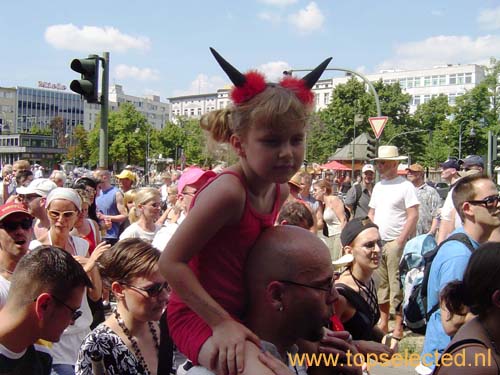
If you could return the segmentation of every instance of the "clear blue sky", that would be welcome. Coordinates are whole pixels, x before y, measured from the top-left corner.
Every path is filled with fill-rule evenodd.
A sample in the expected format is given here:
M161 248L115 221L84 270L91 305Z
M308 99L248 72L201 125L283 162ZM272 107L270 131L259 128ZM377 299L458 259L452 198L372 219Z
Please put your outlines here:
M58 0L17 0L2 2L0 13L0 86L36 86L38 81L68 84L78 75L68 68L73 58L109 51L111 55L110 83L122 84L126 93L134 95L159 94L163 102L169 96L213 91L228 82L208 51L211 45L241 70L260 68L272 79L285 68L305 68L313 66L329 56L333 56L332 66L354 69L370 74L384 68L410 68L429 67L445 63L484 63L492 56L500 57L500 0L379 0L247 0L243 1L143 0L89 0L77 2Z

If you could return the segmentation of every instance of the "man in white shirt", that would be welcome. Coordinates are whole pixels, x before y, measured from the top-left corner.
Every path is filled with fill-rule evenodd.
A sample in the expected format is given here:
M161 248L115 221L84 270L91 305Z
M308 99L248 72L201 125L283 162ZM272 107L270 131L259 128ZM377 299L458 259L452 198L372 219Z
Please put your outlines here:
M384 244L379 267L375 273L378 284L378 299L381 315L379 327L382 331L387 333L390 311L395 314L395 325L392 336L398 342L403 336L403 330L401 306L403 295L399 279L399 263L403 249L408 239L415 235L418 216L419 201L413 184L397 174L399 161L406 160L407 156L399 156L397 146L379 146L378 156L375 160L381 179L374 187L369 205L370 209L368 215L373 222L378 225L381 238ZM393 342L390 346L395 349L397 343Z

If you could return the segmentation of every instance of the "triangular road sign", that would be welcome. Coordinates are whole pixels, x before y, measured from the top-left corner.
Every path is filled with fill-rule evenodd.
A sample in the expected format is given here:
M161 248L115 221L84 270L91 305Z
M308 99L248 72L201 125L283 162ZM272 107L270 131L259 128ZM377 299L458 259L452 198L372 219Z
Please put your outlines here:
M386 124L388 120L388 116L382 116L380 117L372 117L368 118L368 120L372 128L376 138L380 138L381 135Z

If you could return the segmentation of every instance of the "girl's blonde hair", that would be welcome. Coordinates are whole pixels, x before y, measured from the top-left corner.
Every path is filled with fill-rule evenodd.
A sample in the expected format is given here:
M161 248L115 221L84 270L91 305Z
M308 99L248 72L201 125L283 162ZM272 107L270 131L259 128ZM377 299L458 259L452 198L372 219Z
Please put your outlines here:
M157 199L161 199L160 193L157 189L148 187L143 187L145 188L136 189L134 200L134 206L130 211L129 215L129 219L130 223L137 221L141 214L141 210L139 209L139 205L143 205L153 200Z
M268 84L267 88L262 92L245 102L237 105L232 105L227 108L210 112L203 116L200 121L200 126L209 133L215 142L224 143L228 143L232 133L244 138L250 127L257 125L264 125L278 131L286 130L287 124L296 123L303 123L305 127L310 112L310 108L300 101L298 97L290 90L274 84Z
M135 196L137 192L137 189L131 189L124 193L123 203L128 213L129 212L128 207L127 205L134 202Z

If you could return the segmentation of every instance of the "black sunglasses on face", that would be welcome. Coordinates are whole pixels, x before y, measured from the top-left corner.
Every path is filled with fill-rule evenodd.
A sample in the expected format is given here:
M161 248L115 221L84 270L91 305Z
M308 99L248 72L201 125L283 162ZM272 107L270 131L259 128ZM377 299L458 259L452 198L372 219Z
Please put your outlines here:
M130 288L138 291L142 291L146 293L148 297L158 297L165 288L169 293L171 291L167 282L154 284L148 287L140 287L126 283L120 283Z
M334 281L338 280L340 276L340 272L335 272L333 275L332 279L330 281L328 286L318 286L306 284L301 283L289 280L277 280L277 281L288 284L307 288L311 289L320 290L330 293L332 293L332 289L334 288Z
M0 224L0 228L2 228L6 230L7 231L15 231L20 226L22 229L27 230L31 228L33 223L33 219L29 218L25 218L20 221L10 221L12 222L5 221L1 223Z
M75 309L72 308L62 301L56 297L52 295L52 298L57 302L65 307L71 311L72 315L72 320L75 321L82 315L82 311Z
M469 203L473 205L482 205L486 208L496 208L500 200L500 196L498 195L494 195L485 198L481 200L474 200L466 201Z

